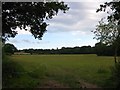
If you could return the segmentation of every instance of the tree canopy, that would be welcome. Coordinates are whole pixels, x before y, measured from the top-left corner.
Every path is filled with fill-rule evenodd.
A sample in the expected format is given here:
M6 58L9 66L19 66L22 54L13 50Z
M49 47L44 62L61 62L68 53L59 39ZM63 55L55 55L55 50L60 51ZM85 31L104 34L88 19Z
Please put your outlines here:
M100 5L100 6L99 10L98 8L96 12L104 11L105 12L106 10L109 15L107 17L108 22L113 21L117 21L119 26L120 24L120 1L116 1L116 3L114 0L110 2L105 2L104 4ZM111 10L111 11L108 9L107 8L108 6Z
M113 2L107 2L101 5L100 6L99 10L98 8L96 12L105 11L103 12L107 11L108 15L107 18L107 22L103 21L103 19L99 22L99 26L98 24L97 27L95 31L94 32L96 35L97 39L105 39L102 41L106 41L104 40L108 41L109 38L109 43L110 43L116 40L118 41L120 38L120 1L116 2L112 1ZM106 8L109 7L109 9ZM111 42L110 41L111 39Z
M115 41L118 42L119 37L118 33L119 35L118 30L118 26L116 22L113 21L106 23L102 18L101 21L100 20L98 25L96 25L96 30L94 32L96 36L95 38L98 40L100 40L100 42L102 42L108 45L110 45L115 43Z
M17 48L12 44L9 43L5 44L3 48L5 53L8 54L14 54L15 51L17 51Z
M116 1L110 1L112 2L107 2L102 5L101 4L99 10L98 8L96 12L105 11L103 12L107 11L108 14L107 19L108 23L101 22L103 23L101 24L99 22L99 26L102 26L100 25L104 26L103 30L104 29L103 31L100 32L104 32L107 31L106 36L105 34L106 37L102 37L102 39L105 38L106 40L110 39L109 40L111 39L111 42L108 42L111 43L112 41L113 45L115 42L115 44L119 44L120 42L120 1L114 2ZM106 8L109 7L110 9L110 10ZM97 29L96 31L98 31Z
M99 20L99 23L96 28L97 29L93 31L96 36L96 38L102 42L107 44L109 45L111 45L109 44L114 45L115 55L115 62L117 62L116 59L117 53L120 48L120 1L115 2L114 1L108 2L107 2L101 5L100 6L99 10L98 8L96 12L105 11L103 12L107 11L108 15L106 20L108 21L103 21L103 18L100 22Z
M44 21L47 20L54 18L52 17L56 15L57 15L60 10L64 13L69 9L68 5L63 2L2 2L2 39L3 41L10 37L15 37L17 33L18 32L14 30L18 27L21 29L29 30L35 38L41 39L41 38L45 32L46 30L47 32L46 27L49 25ZM30 27L30 31L28 28L26 27Z

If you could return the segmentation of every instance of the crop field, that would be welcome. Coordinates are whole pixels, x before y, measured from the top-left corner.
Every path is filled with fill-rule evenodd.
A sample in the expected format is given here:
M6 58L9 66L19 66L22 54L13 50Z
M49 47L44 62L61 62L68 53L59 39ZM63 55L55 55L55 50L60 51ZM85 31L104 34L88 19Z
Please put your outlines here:
M110 67L114 65L114 61L113 57L99 56L93 55L95 54L90 55L86 55L82 54L84 55L15 55L11 56L12 60L13 60L18 63L24 68L26 72L28 72L30 76L39 82L36 87L48 87L53 84L57 85L54 87L79 87L84 84L88 85L88 88L91 84L91 87L103 87L107 82L106 82L109 78L111 74L110 69Z

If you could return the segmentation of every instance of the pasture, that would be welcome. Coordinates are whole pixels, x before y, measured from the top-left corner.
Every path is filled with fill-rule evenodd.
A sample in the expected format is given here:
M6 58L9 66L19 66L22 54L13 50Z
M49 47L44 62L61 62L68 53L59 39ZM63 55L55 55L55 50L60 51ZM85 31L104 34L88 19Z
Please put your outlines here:
M80 87L82 84L82 82L91 83L89 84L95 85L99 87L103 87L107 82L106 82L110 77L111 73L110 71L110 67L114 65L114 61L113 57L101 56L97 56L93 54L91 55L86 55L82 54L84 55L12 55L10 58L14 61L20 64L30 76L31 77L35 79L33 80L37 80L38 83L37 83L36 87L47 87L45 83L51 83L51 81L55 83L59 86L58 83L59 83L61 87Z

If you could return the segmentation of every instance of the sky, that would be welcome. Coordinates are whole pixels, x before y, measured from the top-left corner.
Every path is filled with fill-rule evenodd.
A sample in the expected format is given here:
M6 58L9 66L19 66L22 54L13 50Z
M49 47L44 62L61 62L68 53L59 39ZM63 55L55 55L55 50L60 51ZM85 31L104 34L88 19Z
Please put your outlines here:
M15 29L18 31L18 36L17 34L15 38L9 38L9 40L5 43L10 43L14 44L17 49L27 49L31 48L36 49L54 49L64 47L88 46L88 45L93 46L99 41L92 39L96 36L90 31L95 30L96 26L100 20L102 18L106 16L106 13L102 12L96 13L96 9L99 8L99 5L106 1L104 0L74 0L74 2L70 0L71 1L65 0L67 1L63 1L71 8L65 13L64 13L60 11L57 16L55 16L50 20L45 21L50 25L47 28L47 32L45 32L42 38L42 40L35 39L30 32L23 30L18 29L20 28ZM108 1L110 0L106 0Z

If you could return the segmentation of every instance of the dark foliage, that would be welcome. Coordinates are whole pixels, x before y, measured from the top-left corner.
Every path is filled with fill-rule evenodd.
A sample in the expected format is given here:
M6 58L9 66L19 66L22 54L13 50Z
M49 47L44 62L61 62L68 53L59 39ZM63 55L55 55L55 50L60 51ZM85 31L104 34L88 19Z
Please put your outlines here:
M107 17L108 21L115 20L113 21L118 21L118 25L120 25L120 1L115 2L116 1L111 2L107 2L103 4L101 4L99 10L98 8L96 12L104 11L104 13L107 9L105 8L110 7L111 11L112 9L112 14L111 14ZM109 11L106 12L109 13ZM113 18L114 18L114 19L113 20Z
M74 48L70 47L63 47L60 49L27 49L19 50L19 53L21 51L32 54L94 54L94 47L88 46L84 46L80 47L72 47Z
M111 39L111 42L115 49L114 51L115 57L116 55L116 54L120 55L118 54L120 53L116 53L120 51L120 1L115 2L115 1L111 2L107 2L99 6L101 7L98 9L97 8L97 12L104 11L105 12L106 10L108 14L107 19L107 20L109 23L114 22L116 24L117 30L115 30L115 27L112 31L111 33L109 29L108 32L109 33L114 35L110 35L112 36L110 37L109 38L107 33L106 35L107 38L104 39L108 40L106 39L108 38ZM116 38L114 39L113 40L112 42L112 37L113 38ZM106 8L109 7L110 9L110 10ZM111 9L111 13L110 11Z
M97 43L96 42L95 47L88 46L76 47L63 47L60 49L56 48L58 49L28 49L18 50L19 52L23 52L33 54L95 54L99 56L114 56L114 49L115 49L113 45L108 46L105 44L101 43ZM120 54L120 50L118 50L118 57Z
M105 4L100 5L100 8L96 10L98 11L96 12L103 11L105 12L106 10L109 15L107 16L107 20L108 22L112 22L116 23L117 27L117 31L116 32L114 28L113 30L116 34L117 32L117 37L116 35L114 42L112 44L114 48L115 49L111 50L111 52L114 51L115 66L112 68L112 77L115 84L116 90L120 90L120 63L119 58L117 62L117 56L120 56L120 1L119 0L115 2L114 0L113 1L104 3ZM105 8L109 8L108 7L113 11L109 12L108 9ZM114 38L114 35L111 37Z
M57 15L57 14L59 11L60 10L64 12L68 10L70 8L65 4L63 3L65 2L45 2L47 3L41 2L2 2L2 31L3 29L2 33L2 37L3 41L10 37L15 37L17 33L15 30L18 26L21 30L22 29L28 30L27 27L30 27L30 31L35 38L41 39L41 38L45 32L48 25L45 21L45 19L52 19L53 17L53 16Z
M95 46L95 53L99 56L114 56L115 50L114 45L111 45L107 46L106 44L100 43L96 43ZM120 50L117 51L117 56L119 56L120 54Z
M14 54L15 51L16 53L17 49L13 44L8 43L3 46L3 51L7 54L9 55Z
M104 45L106 44L100 43L96 43L95 46L95 53L99 56L113 56L114 54L114 49L112 45L108 46Z

